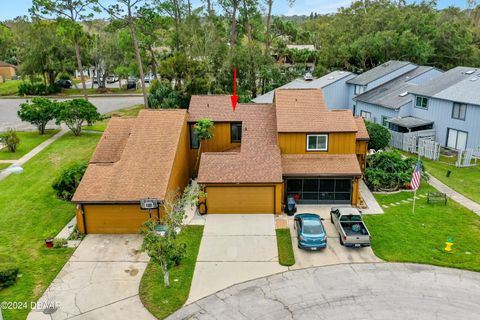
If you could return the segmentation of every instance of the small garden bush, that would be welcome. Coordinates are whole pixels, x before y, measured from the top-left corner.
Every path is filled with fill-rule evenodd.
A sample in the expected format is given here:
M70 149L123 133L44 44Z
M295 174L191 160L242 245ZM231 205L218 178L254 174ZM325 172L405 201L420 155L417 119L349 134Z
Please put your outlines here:
M41 98L37 97L32 99L31 103L27 102L20 105L20 109L17 113L19 117L22 121L28 122L38 127L39 134L44 134L46 126L48 122L54 119L57 106L57 102L46 98Z
M366 183L370 189L374 191L385 190L396 190L408 187L412 176L413 171L417 162L417 159L412 157L403 159L401 153L395 150L383 152L378 152L367 157L367 168L365 171L365 175ZM422 165L422 175L425 179L429 179L424 173L423 163Z
M2 142L6 147L8 151L12 152L16 152L17 148L20 143L20 139L17 134L13 129L9 129L5 134L0 135L0 142Z
M391 135L388 129L381 125L370 121L365 121L366 126L368 133L370 137L369 148L376 150L381 150L387 147L390 141Z
M57 197L63 200L71 200L86 170L88 163L78 163L73 165L62 171L60 175L54 182L52 186L56 193Z
M61 88L59 86L55 85L46 85L42 83L36 83L24 82L19 85L18 89L18 93L20 96L27 95L36 95L41 96L55 94L61 92Z
M53 241L53 247L56 248L62 248L66 246L68 242L67 239L63 238L55 238Z
M0 265L0 289L2 289L10 286L14 284L15 283L19 272L18 268L12 265Z

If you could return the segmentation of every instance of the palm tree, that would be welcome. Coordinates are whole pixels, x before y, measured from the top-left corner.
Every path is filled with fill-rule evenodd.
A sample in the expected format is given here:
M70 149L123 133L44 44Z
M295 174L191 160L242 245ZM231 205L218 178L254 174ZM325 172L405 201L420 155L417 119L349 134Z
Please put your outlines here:
M206 118L198 120L194 127L195 133L195 134L199 142L199 146L198 148L195 166L194 168L195 176L198 174L199 164L201 153L202 146L203 142L212 139L214 135L213 133L214 123L210 119Z

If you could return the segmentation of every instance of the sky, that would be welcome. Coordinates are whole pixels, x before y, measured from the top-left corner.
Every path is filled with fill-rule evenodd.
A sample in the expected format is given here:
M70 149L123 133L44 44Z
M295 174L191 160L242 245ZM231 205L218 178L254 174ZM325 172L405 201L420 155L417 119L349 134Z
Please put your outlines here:
M307 15L312 12L316 12L322 14L335 12L339 7L348 6L353 0L296 0L291 7L288 5L286 0L274 0L274 14L279 15ZM0 20L5 20L14 18L18 16L28 15L28 10L31 6L32 0L0 0ZM453 5L464 7L466 6L466 0L438 0L438 7L441 9ZM197 7L202 4L201 0L192 0L193 7ZM114 2L113 0L102 0L103 3ZM407 0L407 2L415 2L412 0Z

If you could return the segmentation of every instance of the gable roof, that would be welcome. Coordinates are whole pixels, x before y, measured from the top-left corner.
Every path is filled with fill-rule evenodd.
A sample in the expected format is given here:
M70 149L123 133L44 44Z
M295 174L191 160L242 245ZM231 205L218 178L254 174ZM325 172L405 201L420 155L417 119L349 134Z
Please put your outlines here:
M172 110L142 110L136 119L122 120L112 119L97 147L90 163L72 201L81 203L122 202L137 202L144 198L154 198L160 200L164 200L183 126L186 120L186 110L170 109Z
M275 93L274 105L276 110L277 128L278 132L352 132L357 132L358 130L355 120L350 110L335 110L331 111L326 108L323 97L323 92L319 89L277 89Z
M480 105L480 70L478 69L467 67L456 67L442 74L433 81L420 85L412 89L411 92L416 95L420 95L430 97L457 102Z
M0 61L0 67L7 67L16 68L16 66L5 62L4 61Z
M277 145L277 140L275 114L274 107L270 104L239 104L235 112L237 116L234 121L242 121L242 142L239 152L207 152L203 153L201 158L198 176L198 183L278 183L282 182L282 176L280 150ZM230 104L226 108L232 109ZM220 112L224 114L224 110Z
M412 63L405 61L401 61L391 60L361 74L354 78L347 81L347 83L351 84L360 85L366 85L393 72L403 67Z
M418 86L408 82L416 77L434 69L433 67L420 66L390 81L355 97L355 100L392 109L397 109L410 102L412 99L408 92Z
M355 117L356 124L358 129L358 131L356 134L356 140L370 140L370 139L365 123L364 119L361 117Z
M302 89L307 88L322 89L338 81L354 75L353 73L346 71L333 71L328 74L321 77L312 81L306 81L300 78L294 80L276 89L259 96L252 100L253 102L258 103L272 103L274 98L275 90L280 89Z
M238 112L240 104L238 104L237 110L233 111L231 100L229 95L195 95L191 97L188 113L189 111L189 121L195 122L203 118L207 118L215 122L229 121L239 121L239 114Z

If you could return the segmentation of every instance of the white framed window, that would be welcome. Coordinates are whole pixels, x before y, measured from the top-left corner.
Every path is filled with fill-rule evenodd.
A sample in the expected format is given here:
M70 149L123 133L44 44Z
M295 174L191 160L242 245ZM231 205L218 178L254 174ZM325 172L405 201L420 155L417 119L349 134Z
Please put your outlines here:
M365 92L365 86L359 85L355 85L354 89L354 93L355 95L359 95Z
M371 112L366 111L362 110L360 111L360 115L363 119L367 120L370 120L371 118Z
M449 128L447 132L447 147L452 149L463 150L466 148L468 133L463 131L458 130Z
M307 151L327 151L328 149L328 134L311 134L307 135Z
M429 99L427 97L417 96L415 106L418 108L424 109L428 109L428 107Z
M464 120L465 120L466 116L467 105L465 104L459 103L455 103L453 104L452 117L453 119Z

